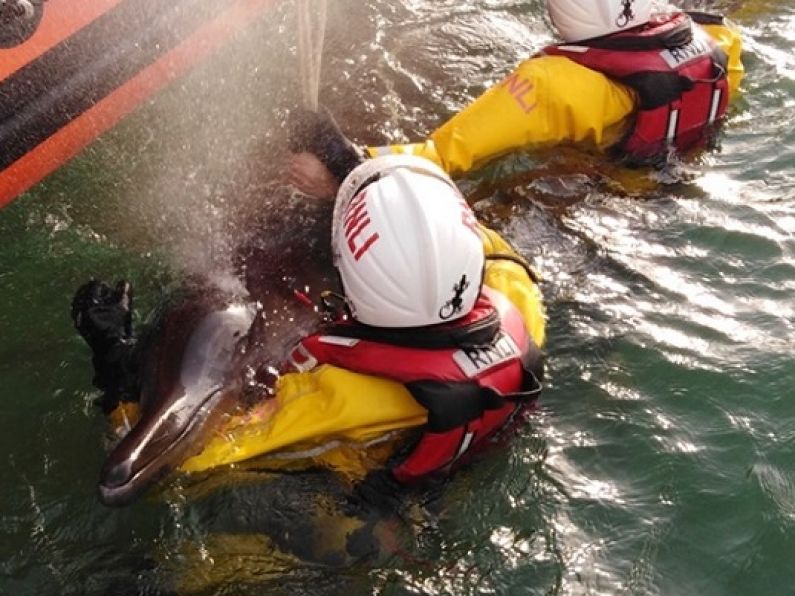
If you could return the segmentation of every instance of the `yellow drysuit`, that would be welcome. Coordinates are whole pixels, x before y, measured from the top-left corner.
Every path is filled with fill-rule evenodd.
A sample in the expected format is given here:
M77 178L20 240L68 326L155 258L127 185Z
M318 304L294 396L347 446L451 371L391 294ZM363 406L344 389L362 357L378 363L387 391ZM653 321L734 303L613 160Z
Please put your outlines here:
M627 130L636 105L634 91L598 72L580 65L565 57L541 55L522 62L514 72L494 86L435 131L425 143L368 148L371 157L393 153L408 153L423 156L438 164L451 174L464 173L496 157L518 149L547 147L564 143L586 144L604 150L619 141ZM702 25L729 57L728 76L730 91L735 94L744 73L741 57L742 44L739 30L729 25Z

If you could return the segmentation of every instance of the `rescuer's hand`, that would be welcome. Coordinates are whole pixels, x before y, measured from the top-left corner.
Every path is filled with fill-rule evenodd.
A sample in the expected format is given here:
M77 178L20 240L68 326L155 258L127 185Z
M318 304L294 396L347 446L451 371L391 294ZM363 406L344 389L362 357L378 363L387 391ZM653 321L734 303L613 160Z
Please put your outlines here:
M76 329L89 345L95 354L107 351L119 343L124 343L132 339L132 288L128 281L119 281L113 290L105 282L90 280L78 289L72 301L71 316Z
M78 289L72 301L71 316L75 327L93 351L92 361L94 368L93 384L104 393L97 402L108 415L123 401L137 401L139 390L138 366L132 328L132 287L128 281L119 281L113 289L103 282L91 279Z
M339 185L353 169L364 161L363 157L353 144L342 132L329 111L322 107L317 112L301 108L292 111L288 122L290 151L294 153L312 153L325 165L336 180Z
M304 194L321 199L334 200L340 184L324 163L312 153L302 152L291 154L289 161L287 175L287 182L293 185Z

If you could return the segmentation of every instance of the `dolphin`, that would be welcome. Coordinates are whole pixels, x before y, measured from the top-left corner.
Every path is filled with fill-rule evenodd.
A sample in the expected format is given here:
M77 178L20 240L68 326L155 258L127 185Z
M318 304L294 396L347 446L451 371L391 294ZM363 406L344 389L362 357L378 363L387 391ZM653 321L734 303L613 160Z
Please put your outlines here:
M117 506L129 504L203 448L212 434L230 416L250 407L254 400L259 401L271 390L286 351L304 335L317 329L321 319L315 310L295 298L294 287L328 287L331 282L331 260L323 240L327 219L310 212L297 234L290 217L268 218L270 228L263 232L262 227L238 248L239 262L232 282L214 283L208 278L192 277L164 304L140 342L139 353L140 397L139 401L140 419L108 455L100 471L99 498L104 505ZM293 207L288 216L304 213Z
M99 494L102 503L113 506L127 505L177 467L188 457L201 450L210 434L224 418L240 408L246 348L251 346L256 328L257 304L239 299L229 299L212 292L197 293L179 300L172 306L164 309L159 322L144 341L141 356L140 420L107 456L100 473Z

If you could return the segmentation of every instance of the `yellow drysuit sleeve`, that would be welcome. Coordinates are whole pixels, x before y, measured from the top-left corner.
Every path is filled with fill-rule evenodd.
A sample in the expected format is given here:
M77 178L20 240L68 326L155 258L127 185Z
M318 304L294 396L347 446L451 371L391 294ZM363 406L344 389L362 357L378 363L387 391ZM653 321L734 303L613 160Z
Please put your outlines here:
M431 134L431 138L423 143L368 148L370 156L394 153L410 153L431 159L451 174L463 173L489 160L517 149L550 146L568 142L587 144L603 150L617 142L625 131L635 106L634 91L602 74L577 64L563 56L538 56L525 61L509 76L494 86ZM704 27L729 57L729 80L732 93L736 90L744 73L740 57L742 47L740 34L733 25Z

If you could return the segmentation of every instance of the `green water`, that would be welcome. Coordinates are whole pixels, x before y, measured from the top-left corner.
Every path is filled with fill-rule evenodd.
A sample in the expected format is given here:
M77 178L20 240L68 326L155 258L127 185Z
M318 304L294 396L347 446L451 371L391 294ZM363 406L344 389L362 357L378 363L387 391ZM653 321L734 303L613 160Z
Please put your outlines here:
M713 3L733 11L745 34L747 75L719 150L685 166L678 180L640 198L615 195L610 184L578 174L532 175L557 156L512 156L463 184L479 198L475 208L542 269L549 315L548 382L540 407L513 442L459 473L432 504L409 498L401 521L381 528L382 553L357 560L324 556L317 545L333 547L362 514L349 508L333 478L274 478L219 472L219 490L195 495L178 484L123 511L101 507L94 489L103 456L104 421L93 404L88 351L71 329L67 305L76 286L89 277L128 277L136 282L140 315L153 306L172 276L222 263L229 243L228 216L274 193L286 106L297 96L292 15L286 7L272 12L184 80L170 88L0 215L0 594L413 594L793 594L795 575L790 558L795 549L795 357L795 6L782 1ZM341 1L331 3L321 99L356 139L373 142L417 139L550 39L541 1ZM518 184L494 185L491 176L530 170Z

